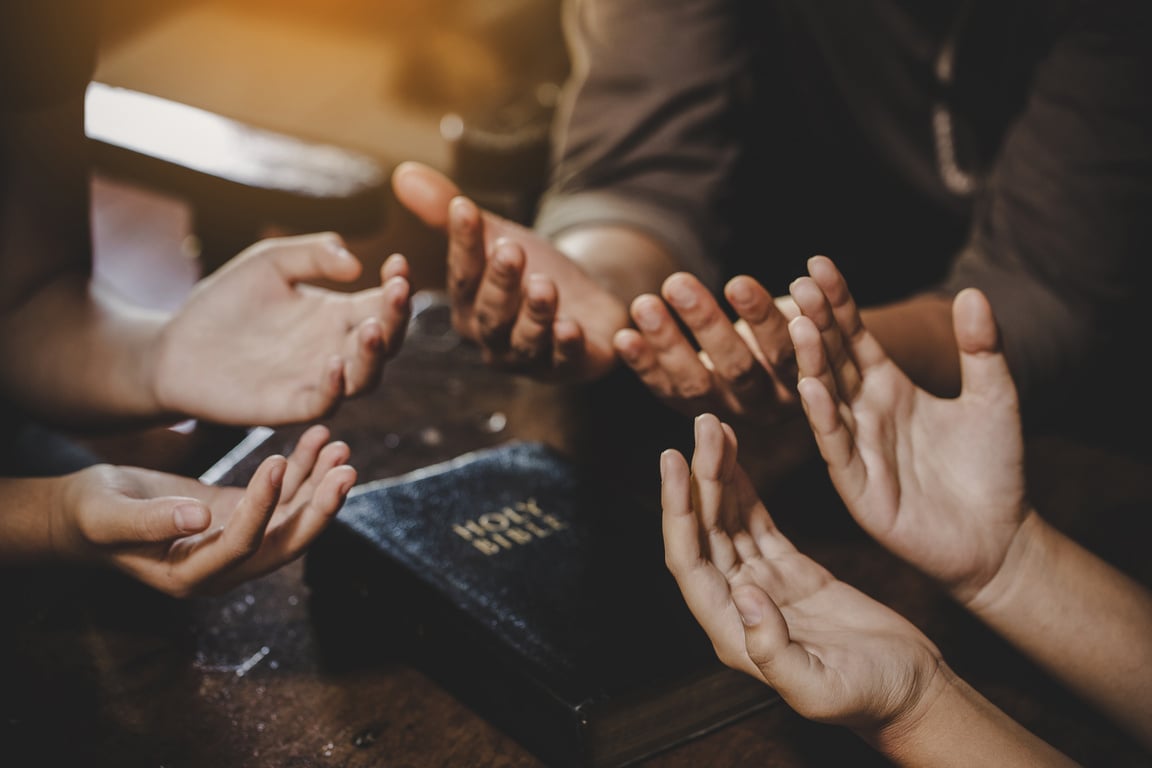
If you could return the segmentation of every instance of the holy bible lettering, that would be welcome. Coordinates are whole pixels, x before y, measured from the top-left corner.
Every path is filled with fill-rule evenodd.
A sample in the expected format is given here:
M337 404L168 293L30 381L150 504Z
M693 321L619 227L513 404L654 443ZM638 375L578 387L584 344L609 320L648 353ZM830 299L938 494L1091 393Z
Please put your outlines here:
M477 518L454 524L451 529L461 538L486 555L492 555L548 537L569 527L565 522L541 509L535 498L529 498L504 507L497 512L485 513Z

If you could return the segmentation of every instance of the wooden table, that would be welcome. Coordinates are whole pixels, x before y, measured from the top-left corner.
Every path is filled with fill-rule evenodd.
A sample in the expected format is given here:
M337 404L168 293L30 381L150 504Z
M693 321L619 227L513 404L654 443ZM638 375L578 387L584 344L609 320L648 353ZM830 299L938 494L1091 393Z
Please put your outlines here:
M218 597L177 602L112 574L11 568L0 581L3 651L0 655L0 765L183 768L246 766L538 766L537 759L382 647L375 664L338 670L320 655L300 561ZM434 294L421 293L408 341L374 395L348 404L329 422L336 434L349 442L362 480L390 476L514 437L545 440L567 451L602 451L606 466L635 448L624 437L656 418L651 440L686 447L691 422L666 412L625 380L578 388L544 385L490 371L448 328L443 306ZM758 447L745 440L743 460L757 468L780 526L803 548L840 576L903 612L939 644L954 669L1026 726L1087 765L1147 766L1149 756L951 603L932 584L867 540L830 496L822 466L807 460L777 479L771 465L794 457L789 442L803 440L785 435ZM1152 498L1151 460L1055 437L1032 440L1029 469L1035 499L1049 518L1143 581L1152 582L1146 551ZM650 768L713 766L866 766L886 763L848 731L806 722L781 704L648 760ZM300 430L277 431L256 454L284 449ZM235 466L224 481L242 482L251 461ZM655 451L646 457L657 489Z

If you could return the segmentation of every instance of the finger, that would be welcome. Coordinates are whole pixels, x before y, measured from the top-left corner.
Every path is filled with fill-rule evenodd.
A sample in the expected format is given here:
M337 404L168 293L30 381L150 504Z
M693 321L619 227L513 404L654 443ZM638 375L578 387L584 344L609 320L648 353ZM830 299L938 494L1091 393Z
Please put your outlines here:
M962 395L977 395L985 397L1009 396L1016 398L1015 386L1006 360L1002 352L999 334L991 306L984 294L974 287L959 291L953 302L953 322L957 344L960 351L960 360L962 379Z
M521 309L521 284L525 262L524 252L518 245L508 240L500 239L494 245L492 257L489 261L477 290L475 298L474 317L479 340L492 352L498 355L509 349L512 327Z
M841 410L823 383L814 378L805 377L798 384L804 409L816 440L820 454L828 466L829 475L840 494L846 498L854 498L866 481L866 467L858 452L853 426L843 418Z
M842 274L828 257L818 255L810 258L808 265L810 275L821 289L831 310L854 367L862 372L871 367L888 361L888 354L864 325L857 305Z
M406 332L411 313L411 286L406 276L394 275L386 280L382 286L383 298L383 313L380 318L383 328L384 358L393 358L399 350Z
M708 548L708 556L722 573L726 573L737 561L737 553L732 543L724 512L725 500L725 490L722 478L727 459L725 455L726 437L720 422L713 414L707 413L695 418L695 447L691 465L694 502Z
M553 336L553 367L556 374L563 375L579 370L586 356L585 345L585 337L582 327L576 322L568 318L560 317L553 324L552 330Z
M860 383L860 374L847 352L844 336L836 321L832 308L818 283L810 275L793 281L790 287L791 295L804 315L810 318L820 332L824 348L829 373L840 391L840 397L850 400L858 390Z
M791 320L788 327L795 351L798 370L801 379L810 378L818 380L835 400L839 400L840 395L835 378L829 365L824 342L819 330L809 316L802 315Z
M392 277L402 277L407 281L410 277L410 268L407 260L401 253L393 253L382 263L380 272L381 278L381 285L386 284Z
M690 611L712 641L721 659L727 663L738 664L743 653L739 638L739 621L729 597L729 585L724 575L702 550L700 522L692 502L692 491L688 465L683 456L674 450L667 450L661 456L661 495L663 511L662 520L666 564L673 575ZM746 663L739 667L752 674L755 670Z
M774 377L788 386L794 386L797 379L795 358L790 337L787 330L787 319L769 292L754 279L747 276L736 276L725 286L725 296L746 325L756 343L756 347Z
M291 495L282 491L276 514L277 518L287 518L294 514L314 495L316 487L330 470L347 462L351 452L347 444L342 441L333 441L323 447L307 475Z
M649 293L636 298L631 305L632 315L639 331L653 351L659 365L665 372L672 391L666 395L704 411L712 401L715 391L713 375L705 366L696 350L679 329L660 298Z
M345 362L340 355L330 355L327 360L319 381L315 387L305 389L300 393L298 412L296 418L286 418L284 422L299 421L322 417L333 412L342 400L345 390Z
M722 489L721 522L723 529L727 531L739 560L745 563L760 555L760 550L747 525L750 510L744 506L748 499L739 492L737 484L737 476L744 473L738 462L738 442L735 432L729 424L721 423L724 439L724 454L720 480Z
M710 293L693 275L681 272L668 277L663 284L663 296L673 308L711 361L713 373L737 396L751 399L767 397L773 386L769 376Z
M552 280L545 275L533 274L526 279L525 298L510 335L510 350L514 361L521 366L551 364L553 355L552 328L555 321L558 302L558 292Z
M276 239L260 251L261 257L268 259L283 278L291 284L322 279L326 279L338 282L349 282L359 278L363 265L346 247L342 238L334 232L325 233Z
M378 382L383 365L385 348L385 331L380 321L373 317L362 321L355 330L353 338L354 349L352 355L345 361L343 375L344 389L341 395L351 397L374 388Z
M268 572L300 556L331 521L341 508L357 477L357 471L346 463L327 468L319 477L312 494L286 522L269 533L266 552L262 549L259 559L252 563L252 567L262 572Z
M210 581L227 582L225 574L250 557L259 549L267 526L276 509L288 462L283 456L271 456L264 460L254 474L232 517L217 538L197 550L182 564L183 580L191 585Z
M792 643L787 623L782 613L766 592L752 584L744 584L733 589L732 597L743 623L746 652L749 658L762 675L765 681L783 695L787 696L793 691L801 691L812 684L811 676L812 660L807 652L799 645Z
M660 457L662 518L666 565L678 580L700 564L702 559L699 523L692 506L688 463L678 451L670 449L663 452Z
M85 515L81 525L85 538L99 546L165 542L202 532L211 524L211 512L199 499L179 497L162 497L144 500L126 499L102 504L95 514Z
M485 249L482 218L479 209L470 199L456 196L451 202L449 208L449 235L447 273L449 295L452 303L454 320L460 323L471 319L474 300L486 267L487 259ZM457 330L466 333L471 332L471 328L464 327Z
M619 356L634 372L651 392L665 399L671 399L674 393L673 386L666 372L660 365L657 356L642 334L631 328L618 330L613 339L613 346Z
M381 287L358 292L353 298L347 314L354 318L362 318L345 341L346 360L343 374L344 388L341 395L352 396L374 388L378 381L384 363L398 352L401 346L410 315L410 285L403 275L395 275L387 280Z
M321 451L327 444L330 437L330 431L326 426L317 424L310 427L298 438L295 446L288 457L281 493L282 498L291 498L311 473Z
M393 190L399 202L427 225L437 229L444 229L448 222L448 209L451 200L460 194L460 189L448 177L426 165L411 160L399 164L393 172L391 180Z

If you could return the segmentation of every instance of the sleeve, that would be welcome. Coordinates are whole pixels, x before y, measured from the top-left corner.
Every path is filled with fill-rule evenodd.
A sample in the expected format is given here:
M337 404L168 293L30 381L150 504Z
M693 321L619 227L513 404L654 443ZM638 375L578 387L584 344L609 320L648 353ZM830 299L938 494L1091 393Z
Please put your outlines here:
M972 285L984 291L992 303L1022 402L1033 412L1050 412L1059 395L1099 377L1099 364L1129 357L1147 341L1130 334L1147 332L1138 298L1148 284L1152 251L1152 56L1150 14L1145 1L1099 0L1076 5L1061 22L1050 48L1037 66L1028 103L1006 136L985 188L978 198L971 237L955 263L945 285L951 292Z
M684 266L712 286L719 280L720 269L714 258L731 234L731 224L724 219L726 201L744 144L739 134L753 105L748 86L747 47L742 40L736 0L568 0L564 20L572 70L557 117L552 176L535 222L538 232L551 237L573 227L598 223L636 227L663 242Z

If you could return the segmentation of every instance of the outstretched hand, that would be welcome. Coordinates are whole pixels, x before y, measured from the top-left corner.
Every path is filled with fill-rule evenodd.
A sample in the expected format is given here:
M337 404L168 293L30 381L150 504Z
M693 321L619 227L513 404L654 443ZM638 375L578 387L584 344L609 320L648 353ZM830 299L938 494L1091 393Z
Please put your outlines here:
M630 310L637 329L623 329L615 335L615 346L622 359L655 394L670 407L692 416L711 412L759 426L773 425L799 413L794 355L786 324L793 313L790 300L778 303L753 277L741 276L732 279L726 287L726 296L740 318L733 323L704 285L692 275L680 271L666 278L662 287L662 297L647 293L634 299ZM692 344L668 310L673 309L700 349Z
M945 584L962 603L970 600L999 572L1013 539L1031 510L1025 496L1022 440L1017 397L987 299L973 288L960 292L952 305L955 334L961 357L962 391L956 399L940 399L917 387L892 360L864 325L843 277L828 258L817 256L809 260L809 275L795 280L790 293L803 314L789 323L800 373L799 389L808 418L834 484L854 518L874 538L897 555Z
M597 378L610 370L616 362L612 341L614 332L628 323L627 311L623 304L550 242L525 227L478 208L449 178L422 164L409 162L401 164L393 174L393 187L399 201L429 226L444 231L448 238L447 270L453 322L458 333L481 346L486 362L498 368L547 380Z
M943 665L937 648L905 618L844 583L802 553L779 531L736 459L736 438L731 428L709 413L696 419L696 445L690 470L681 454L669 449L661 457L663 519L666 560L693 614L709 636L722 662L771 685L799 714L820 721L845 725L863 731L892 727L907 718L916 718Z
M316 425L303 434L290 457L272 456L263 461L246 488L208 486L194 479L139 468L98 465L71 475L62 512L65 517L56 527L63 556L108 564L161 591L177 597L221 593L243 582L272 571L300 556L338 511L356 479L356 471L346 464L350 451L343 442L329 442L328 428Z
M358 278L363 267L334 233L268 239L251 246L213 274L199 282L176 316L164 327L153 364L156 398L163 410L229 424L274 426L311 420L329 414L344 399L370 390L378 382L384 362L399 350L409 316L408 265L402 256L393 255L381 266L381 286L349 294L306 284L321 280L350 282Z

